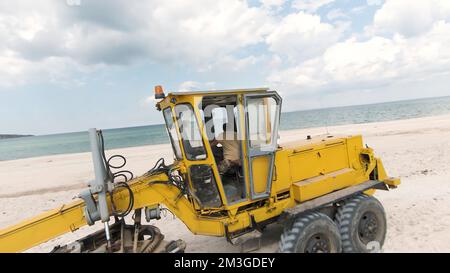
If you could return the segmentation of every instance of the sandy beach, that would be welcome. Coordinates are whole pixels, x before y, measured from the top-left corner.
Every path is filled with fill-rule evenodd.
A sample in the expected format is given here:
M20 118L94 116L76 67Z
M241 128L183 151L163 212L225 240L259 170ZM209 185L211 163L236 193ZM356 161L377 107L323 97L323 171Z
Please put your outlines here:
M376 195L385 207L388 219L388 233L383 252L450 252L450 115L437 116L395 121L348 125L286 131L281 132L281 142L329 132L331 134L362 134L366 143L375 150L376 154L381 157L389 175L401 177L402 183L399 188L390 192L377 191ZM72 154L40 157L0 162L0 229L22 220L71 201L93 176L91 157L89 153ZM241 248L228 244L224 238L220 238L192 235L182 222L169 215L156 223L168 239L184 239L187 243L187 252L238 252ZM172 153L170 145L153 145L149 146L112 150L107 154L119 153L127 157L128 163L127 168L138 175L150 169L161 156L171 163ZM68 243L102 227L96 225L78 230L55 239L29 250L33 252L49 252L55 245ZM272 225L263 234L263 248L258 251L271 252L276 251L281 229L281 225Z

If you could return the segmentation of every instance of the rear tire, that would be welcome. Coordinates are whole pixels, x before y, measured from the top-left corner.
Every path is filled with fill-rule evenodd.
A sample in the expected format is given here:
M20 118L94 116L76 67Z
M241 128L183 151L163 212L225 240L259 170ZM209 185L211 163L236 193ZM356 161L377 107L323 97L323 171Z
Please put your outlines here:
M342 241L342 250L346 253L351 253L360 252L365 253L380 250L384 243L387 227L385 212L382 205L376 198L362 194L361 194L347 200L344 205L339 208L336 214L336 220Z
M279 245L279 252L286 253L336 253L341 251L341 241L338 228L334 222L325 214L316 212L310 212L312 213L302 214L295 218L290 227L287 227L283 234L281 235L281 239Z

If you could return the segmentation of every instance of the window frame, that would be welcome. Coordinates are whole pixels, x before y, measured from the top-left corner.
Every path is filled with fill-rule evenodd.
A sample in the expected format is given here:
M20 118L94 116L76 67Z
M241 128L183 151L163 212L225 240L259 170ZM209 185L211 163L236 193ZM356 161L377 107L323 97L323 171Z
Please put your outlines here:
M264 110L270 114L270 119L267 119L267 113L261 113L266 116L264 116L264 127L266 127L264 138L264 142L260 143L255 143L254 144L255 140L251 139L251 127L250 129L251 117L250 119L251 114L248 108L250 101L254 100L265 99L273 99L275 107L280 107L281 109L281 105L276 96L270 95L264 94L266 95L254 95L246 97L246 109L245 117L250 127L246 128L249 148L254 149L262 150L263 149L272 148L272 149L276 148L278 135L275 131L279 129L279 114L276 108L274 114L276 115L272 117L267 104ZM259 128L260 124L256 123L258 139L262 132L259 132ZM260 116L259 109L257 109L258 121L259 123ZM270 126L270 132L266 130L269 124ZM270 133L270 138L267 138L268 133ZM266 143L267 140L270 140L270 142Z
M248 171L247 176L250 189L250 200L256 200L269 197L271 188L272 187L275 156L276 151L278 147L278 140L279 128L281 120L281 113L282 99L276 91L270 91L262 94L247 94L243 96L243 106L245 110L244 119L245 120L246 148L247 151L246 156L246 164ZM260 146L252 147L250 143L249 120L248 103L248 99L259 98L264 98L266 97L271 97L275 100L277 108L276 109L275 124L272 125L275 133L273 138L274 142L269 145L264 147ZM252 165L253 159L261 156L268 157L270 158L269 167L268 179L265 192L259 193L255 192L254 186L253 175L254 170Z

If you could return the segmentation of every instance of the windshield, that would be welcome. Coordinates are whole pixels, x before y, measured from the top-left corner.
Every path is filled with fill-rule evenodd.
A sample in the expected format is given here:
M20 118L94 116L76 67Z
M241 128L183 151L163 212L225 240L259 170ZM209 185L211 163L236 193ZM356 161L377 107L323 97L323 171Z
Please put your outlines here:
M174 121L171 109L169 106L168 108L164 109L163 113L167 128L167 130L174 152L175 155L177 159L182 159L182 155L179 141Z
M175 111L180 132L185 153L188 160L201 160L206 159L206 151L203 142L195 115L191 105L187 104L180 104L175 106Z

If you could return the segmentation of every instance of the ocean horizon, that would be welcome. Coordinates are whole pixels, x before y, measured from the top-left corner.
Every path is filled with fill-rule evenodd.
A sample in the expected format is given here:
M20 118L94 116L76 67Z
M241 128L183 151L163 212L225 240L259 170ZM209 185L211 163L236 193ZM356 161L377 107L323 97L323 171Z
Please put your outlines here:
M426 98L370 104L295 111L291 112L282 112L281 117L280 130L288 130L329 126L349 124L355 124L404 119L440 115L450 113L450 96L444 97ZM90 152L90 147L87 131L77 132L30 136L16 138L0 139L0 161L19 159L50 155ZM105 149L111 149L133 147L148 145L165 144L169 143L164 124L156 124L103 130L105 141Z

